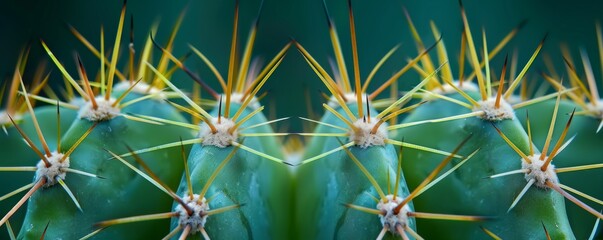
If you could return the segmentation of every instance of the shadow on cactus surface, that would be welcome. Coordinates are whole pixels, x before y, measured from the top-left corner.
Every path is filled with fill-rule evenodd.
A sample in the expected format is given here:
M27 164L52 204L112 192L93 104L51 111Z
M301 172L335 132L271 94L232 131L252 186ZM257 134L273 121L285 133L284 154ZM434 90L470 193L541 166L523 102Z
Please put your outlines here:
M235 1L167 3L131 1L119 3L74 2L58 9L43 2L29 6L3 3L0 11L28 9L31 14L1 14L18 19L34 15L40 20L24 19L4 45L11 49L2 61L7 73L0 86L0 181L1 239L447 239L602 239L603 197L602 110L598 91L603 74L603 35L593 3L568 5L556 2L496 2L456 1L374 3L357 1ZM571 17L559 18L559 11L566 11ZM28 41L20 33L39 40Z

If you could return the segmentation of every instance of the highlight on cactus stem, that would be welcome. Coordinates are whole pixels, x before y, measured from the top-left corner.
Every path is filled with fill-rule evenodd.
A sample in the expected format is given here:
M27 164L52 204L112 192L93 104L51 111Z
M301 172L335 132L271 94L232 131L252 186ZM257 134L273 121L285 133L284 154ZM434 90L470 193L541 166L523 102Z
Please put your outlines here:
M399 124L390 126L390 129L400 128L398 135L410 141L430 147L446 149L454 146L451 136L458 137L473 135L467 146L488 150L477 153L470 162L457 170L453 176L443 180L431 191L413 200L416 208L426 211L443 211L496 217L491 221L484 222L481 226L503 238L533 238L542 236L542 229L535 224L545 223L550 236L574 238L563 205L563 199L561 195L548 192L528 191L529 196L520 209L514 208L510 212L508 207L514 200L517 192L521 191L525 186L521 178L506 178L484 179L484 177L499 172L506 172L517 169L519 164L500 160L516 155L498 135L490 125L494 123L515 143L520 150L526 152L529 147L529 138L515 115L514 109L546 100L569 91L558 92L511 105L504 99L509 99L524 77L542 47L542 41L524 67L504 91L504 85L507 68L505 62L496 93L492 93L493 87L489 59L497 48L489 52L485 34L482 34L483 52L484 59L480 62L464 9L461 3L461 13L464 27L462 52L467 47L469 60L478 82L474 90L458 88L459 83L452 83L450 74L441 78L445 85L455 90L451 93L427 93L432 100L418 108ZM454 233L458 238L477 238L484 237L484 233L477 224L468 224L429 222L419 219L416 224L420 234L428 238L441 238ZM426 158L431 155L409 149L405 154L412 160L403 162L402 167L410 188L416 187L425 177L428 169L432 169L438 163ZM447 195L449 200L462 202L456 205L441 204L438 196ZM444 48L440 47L439 59L444 59ZM439 229L439 231L424 231L420 229ZM485 74L481 71L483 62ZM461 150L460 155L467 154ZM431 134L425 135L426 130Z
M295 234L303 238L336 238L345 236L354 236L375 237L371 234L354 227L375 220L370 216L359 215L354 221L348 221L348 210L337 203L344 202L353 202L358 198L367 198L362 193L373 187L370 182L356 176L362 173L352 167L350 157L340 152L347 148L361 159L374 159L365 166L371 174L376 175L382 171L395 172L397 164L394 145L447 156L448 152L415 144L411 142L395 140L390 137L387 128L387 121L419 107L423 102L407 107L403 107L420 88L430 80L440 69L435 70L415 87L403 96L392 101L379 114L371 103L379 94L392 85L430 50L428 49L421 53L370 94L366 94L368 85L382 64L392 55L396 48L393 49L380 60L362 85L361 84L355 34L353 14L351 1L348 1L349 15L354 65L354 91L349 77L334 23L324 6L331 39L337 64L335 77L331 77L300 43L295 43L299 51L332 95L323 106L327 111L320 121L306 118L301 119L318 124L313 133L299 133L299 135L312 137L306 148L304 159L298 163L299 167L297 171L295 184L297 200L295 214L297 227ZM405 184L400 184L400 192L409 192ZM337 144L340 137L348 138L344 144ZM405 182L402 175L399 182ZM461 158L457 154L452 157ZM410 227L414 228L413 222Z
M142 149L179 139L189 139L193 137L191 131L181 127L166 125L162 122L182 122L186 121L175 108L161 100L152 99L153 94L137 93L133 91L142 78L132 82L126 90L120 90L114 83L126 10L125 3L122 8L112 55L108 69L105 68L105 58L100 58L100 70L98 82L91 82L81 61L78 56L78 71L83 87L69 74L43 41L43 47L72 88L80 94L83 104L55 103L61 106L71 107L78 110L77 118L69 120L72 124L60 140L64 146L79 145L71 154L71 159L87 159L83 161L71 161L70 168L80 169L93 175L107 175L107 179L89 178L69 178L64 181L73 190L71 198L48 191L37 192L30 197L26 216L19 234L19 238L38 238L43 229L47 238L80 238L92 230L92 224L101 220L146 212L162 206L171 206L171 198L157 194L147 193L153 188L142 185L144 179L128 172L119 163L107 160L112 156L102 149L118 152L125 152L124 143L135 149ZM169 162L170 156L179 155L178 151L166 150L144 156L149 160L149 166L171 187L176 187L184 166L178 162ZM155 236L169 231L168 220L156 222L152 232L141 228L116 228L102 233L99 238L121 238ZM132 206L131 203L142 196L155 199ZM101 29L100 56L104 56L104 35ZM72 200L77 199L78 207L61 204ZM57 226L79 226L74 229ZM88 134L88 138L82 141L81 136ZM52 223L46 228L50 218ZM162 138L154 137L161 134ZM90 212L85 209L95 209ZM94 130L88 130L95 126Z
M206 229L206 224L212 221L211 216L239 208L243 204L234 204L222 206L224 201L220 196L221 192L216 192L212 186L212 182L233 157L237 151L239 147L234 147L211 174L209 180L203 185L195 185L202 186L201 190L193 188L191 173L188 168L185 150L183 145L181 145L182 158L185 166L184 175L186 182L186 190L180 197L157 176L137 154L132 153L132 156L144 170L140 170L121 157L109 151L112 156L144 178L160 190L173 198L176 203L171 211L167 212L143 215L103 221L95 224L98 229L83 238L85 239L90 238L106 228L114 225L162 219L174 218L177 223L176 227L162 239L169 239L179 235L179 240L199 233L206 239L210 239L210 234ZM230 231L221 231L222 233L215 233L211 232L211 236L219 238L228 237L237 237L230 234ZM194 193L199 190L199 194ZM237 214L232 214L235 218Z
M235 8L233 33L227 78L223 77L212 62L198 49L191 45L192 51L201 58L215 76L223 90L223 94L219 94L186 67L184 63L177 59L166 49L156 43L157 47L216 100L217 104L211 112L205 110L172 83L152 65L146 64L168 87L179 94L181 98L189 104L190 108L174 103L170 104L202 121L199 125L186 124L182 125L198 132L196 138L182 142L186 145L192 145L188 161L193 182L193 188L197 189L197 184L209 181L210 174L219 165L215 160L217 156L223 156L234 147L242 149L234 154L231 164L225 166L223 173L214 180L212 186L218 191L223 192L223 201L244 202L247 207L238 209L230 214L215 216L213 225L207 227L218 234L227 234L216 229L229 229L228 236L238 236L263 239L270 238L284 239L291 233L290 208L292 202L291 185L291 177L287 168L283 163L282 143L276 138L287 133L275 133L269 125L287 119L285 118L268 121L263 113L264 106L260 106L258 93L282 61L291 43L286 44L266 66L262 67L257 60L252 61L252 52L260 18L259 14L253 23L239 65L235 62L238 58L237 48L238 20L239 5L237 1ZM151 152L156 150L178 146L179 141L149 148L136 150L135 153ZM182 195L186 189L186 181L183 177L177 194ZM173 219L172 230L180 226ZM241 143L244 137L247 143ZM120 156L129 156L128 152ZM245 219L240 222L233 219ZM237 64L239 69L234 69Z
M91 125L73 144L61 144L61 117L58 104L56 107L56 125L53 129L57 131L53 140L54 149L52 151L46 139L39 123L38 118L41 114L36 114L29 98L25 97L25 102L26 108L31 117L31 123L34 127L39 143L38 145L32 141L33 136L29 136L8 113L7 116L13 125L12 126L27 144L30 149L39 159L34 166L24 166L29 159L25 159L18 157L21 162L21 166L12 166L0 167L0 171L25 172L35 172L33 183L27 184L1 197L3 200L25 191L27 192L3 217L0 221L0 226L5 224L25 203L29 199L41 194L50 195L57 195L55 184L60 184L64 193L66 198L73 202L74 206L81 211L81 206L68 185L72 186L74 185L65 183L67 173L81 175L85 177L99 178L99 176L75 167L71 167L71 155L74 151L91 132L95 128L96 124ZM23 82L20 78L20 74L17 70L15 74L19 77L19 81L23 94L27 96L27 91ZM19 152L17 155L29 157L27 153ZM47 206L38 206L41 207L47 207L53 203L40 203ZM19 179L10 179L11 182Z
M398 186L407 183L399 181L401 177L402 147L400 149L398 157L398 164L395 179L395 186L392 194L388 173L387 189L388 193L386 195L375 178L349 150L346 146L344 149L346 153L369 180L377 192L379 198L376 198L372 193L366 192L376 204L376 209L369 207L353 204L345 204L348 208L369 214L378 215L381 223L381 227L368 227L372 229L380 230L377 239L383 239L389 231L389 236L394 236L399 235L404 239L409 239L409 235L416 239L423 239L414 229L414 225L413 218L421 218L437 220L468 221L479 221L486 220L487 217L460 215L418 212L413 210L409 204L411 200L427 190L432 186L458 168L480 150L476 150L453 167L448 171L437 178L436 177L450 162L458 151L471 136L469 136L448 156L438 165L420 185L409 194L406 193L398 194ZM350 211L346 219L356 219L356 213ZM347 232L353 232L353 229L344 229ZM369 222L364 222L364 225L368 226ZM346 238L344 233L343 236L337 236ZM347 224L343 226L354 226ZM349 234L352 237L356 234Z
M562 47L563 59L567 71L564 81L551 67L546 73L542 73L543 78L559 92L570 88L576 90L566 93L567 98L561 100L558 107L557 118L563 117L575 109L575 116L568 131L576 135L573 142L565 148L564 152L557 154L556 167L561 168L579 166L595 166L603 162L599 145L603 144L600 132L601 120L600 112L596 109L601 107L597 84L597 80L587 52L583 49L580 50L580 62L574 62L568 47ZM574 172L568 172L559 176L561 182L591 196L596 199L603 199L603 174L603 169L593 169L588 171ZM571 224L577 238L586 238L592 234L592 225L596 218L571 202L565 202ZM555 101L549 100L526 108L530 116L538 116L551 115L556 106ZM546 120L532 119L532 131L546 132ZM599 24L597 24L596 31L599 58L603 55L603 38ZM536 145L544 145L547 136L534 134L533 140ZM560 122L555 124L555 128L562 128L564 123ZM577 195L578 199L589 202L591 200ZM561 81L569 83L567 89ZM601 229L596 229L596 234L600 235ZM558 137L559 133L555 133L553 137ZM524 118L522 113L519 118ZM541 124L544 120L545 124Z
M281 46L265 63L254 51L263 5L262 1L244 42L239 39L240 2L235 0L228 63L219 64L203 52L214 46L188 44L187 54L180 55L176 37L185 20L186 9L178 16L164 43L158 23L152 24L141 46L134 44L134 19L123 1L113 42L106 48L104 27L98 31L100 39L91 39L77 29L79 22L67 28L88 51L75 54L76 75L54 54L66 51L51 41L40 40L42 47L60 74L51 75L42 63L33 71L29 69L30 47L23 48L11 76L0 83L0 227L7 227L0 239L305 239L602 239L600 221L603 217L603 137L603 101L599 95L596 74L603 69L603 29L596 23L599 69L590 64L593 53L581 48L576 62L567 46L561 45L561 56L541 54L546 36L538 44L524 63L518 50L506 50L527 21L521 21L493 46L484 29L475 40L463 3L459 1L462 25L458 55L451 51L435 22L429 22L430 38L422 38L408 11L402 10L418 54L399 63L401 67L386 79L376 79L386 62L392 61L400 45L392 46L367 74L361 73L353 0L347 0L351 57L346 60L335 22L322 1L334 58L329 60L330 72L300 42L293 40ZM316 113L306 86L307 116L302 118L303 132L288 134L288 117L276 118L275 102L268 102L268 114L261 102L269 93L263 89L293 45L324 86L322 110ZM413 87L399 91L397 82L412 70L419 74ZM196 74L188 58L198 57L212 82ZM193 80L193 87L182 87L174 81L181 71ZM92 75L85 66L88 54L99 66L98 72ZM532 66L538 57L543 59L545 70L532 75ZM554 64L564 64L566 71L558 75ZM507 54L502 64L491 61L502 54Z
M603 168L603 164L593 164L577 166L558 168L551 162L572 143L576 135L564 142L571 124L574 117L575 109L571 114L559 138L549 153L548 149L550 146L557 116L560 100L558 95L552 116L548 133L541 153L538 153L538 149L535 150L531 140L532 134L529 117L526 117L526 123L530 144L530 149L528 154L523 153L500 129L493 125L497 131L510 147L516 151L521 158L521 168L504 173L500 173L490 176L490 178L502 177L514 174L519 174L523 173L527 183L523 189L514 200L509 209L510 210L516 206L521 200L529 189L533 186L537 188L541 191L549 191L553 190L557 192L579 207L598 218L603 218L603 214L587 205L567 192L570 192L599 204L603 203L602 201L590 196L562 183L557 175L559 173L580 171Z
M46 143L50 149L57 148L57 138L66 131L77 113L67 109L61 109L61 117L69 121L57 121L58 110L53 106L41 106L34 108L33 115L29 112L28 103L33 107L36 103L36 99L30 99L26 100L24 96L31 94L37 94L44 90L49 77L44 64L38 65L31 79L22 80L22 77L28 62L29 46L22 51L18 60L11 80L4 82L0 92L2 110L0 110L0 124L2 128L0 132L0 149L3 154L0 164L1 167L9 167L0 176L0 180L3 184L3 190L13 190L32 180L31 176L10 168L28 164L29 159L35 159L39 157L24 140L18 129L28 136L32 136L31 140L35 146L41 146L41 140L37 136L37 125L46 138ZM9 198L16 195L8 193L0 198L0 213L8 213L19 200L16 198ZM9 232L20 228L25 211L17 211L11 216L12 230L9 226ZM20 90L22 81L30 83L30 89ZM33 118L45 120L38 122L33 120ZM13 121L19 125L14 125ZM7 222L7 227L11 224Z

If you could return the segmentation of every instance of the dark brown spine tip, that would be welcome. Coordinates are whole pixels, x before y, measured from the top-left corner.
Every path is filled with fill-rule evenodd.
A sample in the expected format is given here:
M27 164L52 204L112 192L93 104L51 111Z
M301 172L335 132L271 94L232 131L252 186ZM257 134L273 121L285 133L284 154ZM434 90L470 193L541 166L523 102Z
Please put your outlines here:
M256 29L258 27L260 22L261 16L263 10L264 4L264 0L262 0L260 3L260 4L257 15L253 23L253 25Z
M297 163L295 164L287 161L283 161L283 164L293 167L296 167L302 164L299 163Z
M193 52L192 51L188 51L182 58L181 62L185 62L191 55L192 57Z
M517 25L516 29L519 30L523 29L528 22L529 22L528 19L523 19L523 21L522 19L518 25Z
M82 61L79 54L76 51L75 56L78 63L78 65L82 71L85 71Z
M50 223L50 221L48 221L44 229L41 237L40 240L44 240Z
M132 43L133 45L134 39L134 21L133 14L131 14L130 21L130 43Z
M333 26L331 17L328 11L327 4L326 6L326 2L325 0L321 1L323 2L323 9L326 17L327 23L329 28L332 28Z
M436 47L439 42L443 39L443 35L440 35L438 39L430 46L426 49L424 51L422 54L425 54L429 52Z
M544 43L548 37L549 36L549 32L546 32L540 43L541 45L544 44Z
M565 64L566 64L566 66L570 68L573 71L575 71L574 67L571 63L566 57L567 56L562 56L563 59Z
M161 50L163 50L163 47L156 42L154 38L154 33L152 32L150 33L149 34L150 38L154 46L160 49Z

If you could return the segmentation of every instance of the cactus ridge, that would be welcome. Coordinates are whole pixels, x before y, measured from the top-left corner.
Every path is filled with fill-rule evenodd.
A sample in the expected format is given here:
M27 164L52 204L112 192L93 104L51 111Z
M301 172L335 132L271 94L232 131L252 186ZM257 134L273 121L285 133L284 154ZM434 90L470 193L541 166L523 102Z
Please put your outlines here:
M0 196L1 226L6 226L9 239L141 239L161 237L165 239L446 239L542 239L596 239L601 238L599 205L603 205L603 169L600 131L603 127L603 101L599 95L596 76L587 51L580 48L579 61L574 62L568 47L560 48L567 77L556 74L551 57L543 56L548 71L535 75L530 72L544 45L546 36L539 42L525 63L520 63L517 51L505 57L501 71L493 63L526 24L523 20L493 46L482 29L481 37L473 35L465 7L459 0L462 28L458 70L452 71L451 55L435 22L430 22L430 39L422 38L407 9L403 10L417 53L388 78L372 83L383 66L400 48L394 45L365 76L361 72L353 2L347 1L351 58L346 58L334 20L323 2L333 56L331 73L296 39L284 44L267 63L253 55L263 4L250 27L246 41L238 40L240 3L235 1L227 72L218 71L217 63L191 43L189 53L179 57L175 39L186 14L183 10L172 27L166 42L155 41L159 24L153 24L140 50L134 43L134 20L130 20L129 42L122 41L127 25L125 0L120 10L114 40L106 50L103 27L100 32L100 44L95 46L73 26L67 26L76 39L98 59L100 69L94 76L88 73L83 60L76 54L77 74L71 74L43 39L40 44L64 80L59 89L46 85L50 77L42 63L31 78L25 76L30 48L22 49L11 79L0 86L0 152L4 152L0 168L4 196ZM277 70L293 45L325 88L322 116L316 115L308 92L307 101L309 118L302 117L304 129L300 134L274 130L275 125L290 118L266 117L261 101L270 94L262 89ZM211 84L190 69L189 57L200 59L213 76ZM400 94L398 80L415 70L421 80ZM181 72L193 80L191 94L174 79ZM596 37L603 69L603 32L597 22ZM125 68L117 67L124 58Z

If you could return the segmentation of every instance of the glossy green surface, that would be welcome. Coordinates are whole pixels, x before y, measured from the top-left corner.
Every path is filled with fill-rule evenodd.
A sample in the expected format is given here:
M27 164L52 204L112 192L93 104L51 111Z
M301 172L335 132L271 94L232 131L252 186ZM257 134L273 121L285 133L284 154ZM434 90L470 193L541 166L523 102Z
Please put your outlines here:
M496 131L492 124L476 117L471 118L416 126L401 129L398 136L410 142L450 152L460 141L468 136L473 135L460 152L465 157L476 149L481 149L475 156L424 194L413 200L417 211L436 213L485 216L494 218L483 222L466 222L417 219L417 229L421 235L427 239L483 239L489 237L480 229L481 225L503 239L543 239L545 235L542 225L544 225L553 239L574 239L565 211L563 196L552 190L545 190L532 186L514 209L507 213L514 199L527 183L522 173L491 179L488 176L521 168L520 156L512 150ZM415 188L441 160L432 154L407 148L402 168L407 178L410 189ZM435 100L421 106L403 122L408 122L446 117L470 112L470 110L447 101ZM529 153L528 137L518 120L505 120L494 123L511 141L525 153ZM452 162L453 166L461 160L455 159ZM459 99L458 93L450 96Z
M6 127L6 133L0 129L0 152L4 153L0 159L0 166L4 167L9 166L35 166L40 158L27 144L14 126L10 125ZM53 106L43 106L35 109L36 116L40 125L40 128L51 151L56 149L58 137L57 124L57 109ZM0 176L0 182L2 182L2 195L10 192L31 182L34 176L34 172L3 172ZM39 149L43 150L30 114L25 112L22 119L18 122L19 126L34 143ZM65 133L77 115L76 111L62 108L60 109L61 119L61 134ZM4 214L8 212L19 200L24 193L21 193L0 202L0 212ZM20 227L25 214L25 210L19 210L9 220L14 231L17 231ZM7 232L0 230L0 236L8 238Z
M292 199L291 176L286 165L265 159L239 148L233 157L217 176L211 185L205 197L209 198L216 196L209 202L210 210L237 204L244 204L240 208L209 216L205 228L211 238L218 239L287 239L291 231L291 210ZM233 149L233 146L223 148L195 144L189 154L188 161L194 193L199 194L209 178L219 165ZM244 145L263 153L282 159L282 147L275 137L248 137L243 140ZM259 113L251 118L241 126L243 128L268 121L263 114ZM242 133L273 133L272 128L268 125L257 127L242 131ZM183 175L177 195L183 196L188 192L186 180ZM251 113L253 109L246 108L239 119ZM234 103L230 106L232 112L237 111L240 106ZM189 239L201 239L201 233L193 234ZM177 227L177 219L172 219L172 228ZM218 116L218 108L211 112L212 116Z
M556 168L570 167L603 163L603 132L595 133L601 120L585 115L577 115L573 119L567 134L566 141L571 137L575 135L575 139L554 159L553 163ZM526 107L518 112L518 117L526 127L526 110L529 114L534 144L539 147L544 145L549 128L555 104L554 99ZM598 199L603 199L603 168L589 170L559 173L559 178L562 183L568 186L576 189ZM597 217L589 213L572 202L566 201L566 207L572 228L578 239L587 239L591 233ZM552 141L556 142L563 130L574 108L577 112L582 110L577 105L563 99L560 103ZM582 201L595 209L600 209L600 205L586 199L576 196Z
M295 182L296 194L296 236L300 239L367 239L376 238L383 227L377 215L370 214L349 208L343 205L349 203L375 209L377 204L370 195L379 198L376 190L348 155L343 150L326 157L304 165L299 166ZM396 151L392 145L366 147L365 149L351 146L350 150L374 178L386 194L388 183L393 188L395 184L397 161ZM340 143L334 137L313 137L309 143L304 158L309 158L339 147ZM320 121L346 128L345 124L328 111ZM316 133L340 133L343 131L322 125L318 125L315 130ZM401 175L398 195L405 196L409 195L404 176ZM386 239L399 238L387 232ZM350 104L351 112L357 112L356 105ZM348 138L341 138L342 143L347 143ZM376 111L371 108L372 115L376 116ZM414 221L410 220L410 226L414 228ZM338 108L339 113L344 114L342 109Z
M46 239L79 239L95 230L93 224L101 221L138 215L170 211L171 198L117 160L111 159L106 150L119 154L127 153L126 144L135 150L177 141L181 138L188 139L193 136L189 129L167 125L160 126L136 122L118 116L111 120L99 123L87 138L73 153L70 157L71 168L84 171L104 177L105 179L94 178L68 173L65 181L80 203L83 211L79 211L63 189L58 185L41 189L30 198L26 218L19 234L19 238L30 239L39 239L47 223L49 223ZM154 172L169 186L175 188L180 178L183 167L179 147L140 155ZM111 227L96 235L93 239L134 239L149 238L167 234L169 230L169 219L161 221L155 221ZM121 110L127 112L148 115L180 121L186 121L172 107L165 103L152 100L145 100ZM65 151L93 124L86 119L77 119L62 139L62 151ZM126 99L132 99L140 95L132 94Z

